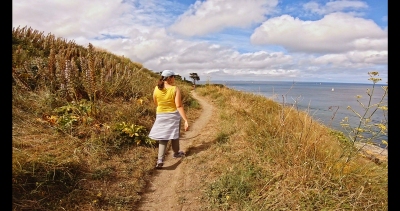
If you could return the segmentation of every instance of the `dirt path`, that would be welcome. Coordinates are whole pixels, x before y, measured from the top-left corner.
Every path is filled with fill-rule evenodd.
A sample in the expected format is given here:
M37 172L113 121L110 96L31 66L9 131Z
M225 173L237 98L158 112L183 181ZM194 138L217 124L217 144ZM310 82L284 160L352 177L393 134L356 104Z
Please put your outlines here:
M196 168L188 165L188 161L206 149L207 143L211 143L212 135L216 133L213 130L215 122L210 120L213 114L213 106L203 98L192 91L193 97L198 100L202 108L202 113L199 118L195 120L195 122L191 124L189 129L182 137L180 143L181 150L185 152L186 156L182 158L173 158L172 156L171 149L167 152L163 168L155 171L146 192L145 192L137 210L142 211L150 211L167 210L171 211L180 210L199 210L201 200L198 196L200 181L199 177L200 173L196 172Z

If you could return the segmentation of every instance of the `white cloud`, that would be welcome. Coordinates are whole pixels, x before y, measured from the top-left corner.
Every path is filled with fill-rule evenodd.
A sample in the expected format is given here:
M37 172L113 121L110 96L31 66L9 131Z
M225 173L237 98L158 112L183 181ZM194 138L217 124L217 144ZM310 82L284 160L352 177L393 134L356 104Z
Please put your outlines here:
M13 1L13 25L30 26L40 31L45 31L59 36L68 37L83 36L89 38L95 37L102 32L112 31L115 25L119 25L121 20L125 18L124 14L129 11L130 6L126 4L122 4L118 1L114 0L110 1L95 0L87 1L64 1L60 0L56 1L49 0L37 1L17 0L19 1Z
M179 17L176 22L170 27L170 31L187 36L194 36L205 35L211 33L218 32L231 27L244 28L249 27L264 20L265 19L264 15L278 4L277 0L268 1L262 0L251 0L253 1L243 0L228 1L222 0L209 0L207 1L198 1L187 11Z
M173 0L93 0L89 1L67 0L45 0L39 1L13 0L13 27L26 26L70 40L87 47L89 43L118 55L123 55L133 61L142 63L146 68L156 71L171 69L187 78L191 72L197 72L203 81L209 78L213 80L295 80L299 81L328 80L362 82L369 82L359 79L358 75L367 75L368 71L379 70L381 77L387 77L388 45L388 26L380 26L372 18L365 18L367 10L372 10L365 1L328 1L324 4L308 3L303 6L287 4L292 2L272 0L241 0L229 1L215 0L195 1L189 6L183 1ZM311 18L283 12L283 8L296 8L298 13L318 14ZM379 22L386 15L388 11L379 17Z
M307 11L308 11L322 15L351 9L355 10L364 9L368 8L368 6L365 2L361 1L360 1L338 0L340 1L330 1L325 4L326 5L321 5L316 2L309 2L303 5L303 8Z
M370 20L359 18L343 13L332 13L317 21L304 21L285 15L267 20L251 35L251 40L253 44L270 45L281 45L290 51L296 51L321 53L342 52L359 49L366 49L387 50L387 33Z

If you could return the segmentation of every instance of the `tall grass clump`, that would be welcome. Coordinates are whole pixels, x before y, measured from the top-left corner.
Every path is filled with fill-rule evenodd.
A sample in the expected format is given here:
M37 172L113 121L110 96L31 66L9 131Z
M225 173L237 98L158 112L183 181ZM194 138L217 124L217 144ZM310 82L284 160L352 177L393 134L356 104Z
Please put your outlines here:
M204 196L208 201L207 208L213 210L387 210L387 190L388 186L387 163L378 165L360 155L357 151L345 137L339 137L333 133L331 129L314 120L307 112L296 109L295 105L291 106L280 104L272 100L258 95L210 85L196 88L196 92L211 99L218 108L219 130L225 134L224 142L212 146L207 160L213 160L206 169L211 177L207 186ZM352 159L343 156L343 152L352 150ZM216 135L215 140L220 136Z
M27 26L12 29L12 204L12 210L133 210L139 200L153 169L157 154L155 141L148 138L148 133L155 119L155 106L152 100L152 93L160 76L156 73L145 68L142 64L131 61L125 57L112 54L89 43L87 47L78 45L73 41L68 41L50 34L46 35ZM176 83L182 87L183 101L187 109L195 111L201 109L189 95L190 85L184 81L177 80Z

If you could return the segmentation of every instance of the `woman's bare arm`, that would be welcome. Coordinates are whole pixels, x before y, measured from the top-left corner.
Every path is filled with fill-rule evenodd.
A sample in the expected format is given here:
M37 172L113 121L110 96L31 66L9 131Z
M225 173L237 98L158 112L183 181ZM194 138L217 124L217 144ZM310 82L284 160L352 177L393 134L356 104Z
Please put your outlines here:
M157 87L158 86L156 86L153 92L153 102L154 102L157 107L158 105L158 103L155 95Z
M181 116L185 122L185 131L187 131L189 126L188 123L188 122L185 111L184 112L184 108L182 102L180 89L177 87L176 86L175 102L177 109Z

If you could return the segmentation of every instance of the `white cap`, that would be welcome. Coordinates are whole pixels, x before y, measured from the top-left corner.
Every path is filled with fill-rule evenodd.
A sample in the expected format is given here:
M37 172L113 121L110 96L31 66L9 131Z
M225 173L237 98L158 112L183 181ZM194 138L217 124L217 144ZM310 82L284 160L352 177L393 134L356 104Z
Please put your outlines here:
M165 77L168 77L176 75L173 71L169 70L164 70L161 75Z

